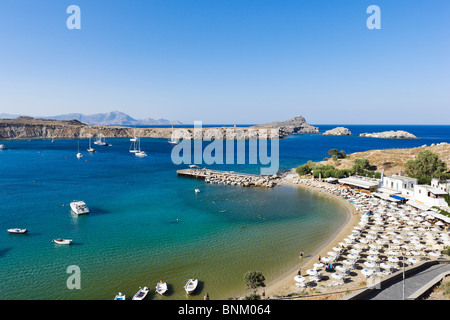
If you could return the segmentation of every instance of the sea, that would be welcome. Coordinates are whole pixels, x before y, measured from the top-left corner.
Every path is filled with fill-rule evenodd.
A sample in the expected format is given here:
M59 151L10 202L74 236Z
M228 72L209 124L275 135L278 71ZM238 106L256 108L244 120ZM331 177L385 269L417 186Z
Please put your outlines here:
M141 146L149 156L142 158L136 157L129 152L130 138L107 139L111 146L92 145L98 150L93 154L87 153L88 139L42 140L23 140L1 141L8 147L0 152L1 173L0 178L0 300L111 300L120 291L129 299L143 286L150 288L147 300L200 300L207 292L211 299L226 299L249 293L243 278L247 271L260 271L270 284L300 265L300 250L307 258L328 241L347 220L347 211L341 204L323 194L288 186L281 186L270 189L251 188L207 183L201 180L177 176L176 170L187 168L187 164L174 164L171 155L173 147L164 139L141 138ZM352 132L352 136L325 136L321 134L295 134L279 140L279 170L287 170L305 163L309 160L318 161L326 157L329 149L343 150L348 154L372 149L409 148L446 142L450 144L450 126L408 125L344 125ZM387 131L404 130L416 135L418 139L395 140L359 137L359 133ZM258 174L264 164L201 164L206 168ZM71 212L69 205L74 200L84 200L90 209L90 214L78 216ZM189 278L198 278L199 284L194 295L185 295L184 286ZM168 284L169 291L162 297L153 290L161 279ZM72 245L58 245L51 241L56 238L73 239ZM27 228L28 234L9 234L8 228ZM322 133L338 125L317 125ZM80 160L76 156L78 143L84 156Z

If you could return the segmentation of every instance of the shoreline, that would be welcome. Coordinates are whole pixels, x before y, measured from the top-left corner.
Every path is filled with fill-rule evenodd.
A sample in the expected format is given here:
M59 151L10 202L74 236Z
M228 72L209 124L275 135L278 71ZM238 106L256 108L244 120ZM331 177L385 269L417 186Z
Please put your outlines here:
M344 206L347 212L347 218L343 225L338 228L323 244L312 252L304 252L303 260L300 264L302 270L312 269L314 264L317 260L318 255L322 256L326 256L326 252L330 251L337 243L342 241L360 221L360 215L354 206L344 199L333 194L327 193L327 196ZM281 297L289 295L298 291L293 278L296 274L299 267L298 265L292 268L288 273L270 281L264 289L266 298L271 297ZM284 185L293 186L319 193L322 188L314 187L301 184L294 184L293 181L286 181L286 180L278 185Z

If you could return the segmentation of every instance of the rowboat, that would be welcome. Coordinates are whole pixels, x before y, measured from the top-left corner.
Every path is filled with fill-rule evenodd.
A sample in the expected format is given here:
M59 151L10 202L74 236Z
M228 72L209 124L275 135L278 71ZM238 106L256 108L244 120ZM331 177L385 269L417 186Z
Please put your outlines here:
M187 294L190 294L194 292L198 284L198 280L194 278L193 279L189 279L185 286L185 290Z
M68 239L64 239L58 238L60 239L54 239L53 242L57 244L67 245L71 244L72 240Z
M168 286L167 285L165 281L164 283L161 279L160 282L157 284L156 288L156 292L162 295L163 294L168 290Z
M139 291L133 296L132 300L143 300L146 296L149 290L148 286L143 288L139 288Z
M26 229L14 228L10 228L12 229L8 229L6 230L10 233L19 234L23 234L28 232L28 230Z
M120 291L115 297L114 300L125 300L126 297L124 293L123 295Z
M161 280L160 281L157 285L156 288L156 292L162 295L168 290L167 284Z

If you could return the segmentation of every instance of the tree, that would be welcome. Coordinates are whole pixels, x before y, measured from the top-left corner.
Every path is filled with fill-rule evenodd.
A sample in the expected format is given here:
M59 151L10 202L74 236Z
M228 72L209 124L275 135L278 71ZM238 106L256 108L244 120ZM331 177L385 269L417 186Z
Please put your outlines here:
M370 169L370 164L368 159L364 158L354 159L354 164L352 168L352 171L355 173L360 173L365 171L363 170L367 170Z
M346 158L346 154L344 150L341 150L340 153L340 157L342 158Z
M443 161L435 154L428 150L426 150L419 153L415 160L408 160L406 163L406 174L419 180L431 180L431 176L437 175L444 172L447 168L447 164Z
M253 290L253 293L256 293L257 288L261 287L265 287L265 278L261 272L255 271L249 271L245 274L244 279L246 284L248 288Z
M340 155L340 152L336 149L330 149L328 152L329 155L332 156L336 156Z

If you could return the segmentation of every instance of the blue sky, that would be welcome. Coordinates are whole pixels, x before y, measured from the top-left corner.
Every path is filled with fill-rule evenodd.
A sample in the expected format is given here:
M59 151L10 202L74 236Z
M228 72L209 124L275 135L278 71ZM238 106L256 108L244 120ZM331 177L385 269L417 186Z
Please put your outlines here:
M0 5L0 113L39 115L54 115L73 112L92 113L120 110L136 118L163 118L190 123L197 119L207 123L259 123L282 120L301 114L311 124L450 124L450 0L421 1L307 0L65 0L1 0ZM367 7L374 4L381 8L381 30L370 30L366 27ZM68 30L66 8L73 3L81 8L81 30Z

